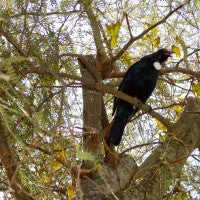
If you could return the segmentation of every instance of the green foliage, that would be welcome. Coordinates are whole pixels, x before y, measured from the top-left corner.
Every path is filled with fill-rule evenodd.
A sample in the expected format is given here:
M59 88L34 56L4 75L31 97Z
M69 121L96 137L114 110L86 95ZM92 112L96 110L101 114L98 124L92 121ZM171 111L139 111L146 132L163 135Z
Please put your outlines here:
M176 37L177 44L178 42L181 46L184 53L184 60L188 59L187 58L188 53L187 50L188 49L186 45L184 40L179 36Z
M199 99L200 97L200 84L198 81L197 83L192 85L192 88L195 94Z
M96 157L91 153L86 151L82 152L78 152L77 155L78 158L84 160L86 160L94 162L96 161Z
M174 45L172 45L172 52L174 52L178 58L179 56L180 58L181 54L179 47L178 47Z
M149 40L150 44L151 42L152 44L155 48L158 48L160 44L160 38L159 34L158 29L156 26L155 28L153 28L150 32L145 35L146 40ZM153 24L151 24L146 22L145 24L146 24L149 29L152 25Z
M27 168L25 172L26 165L24 169L23 167L22 169L19 173L20 177L22 181L22 183L27 190L28 191L33 194L36 195L40 193L40 189L36 186L38 185L36 180L37 180L35 176L34 178L34 175L30 173L28 169Z

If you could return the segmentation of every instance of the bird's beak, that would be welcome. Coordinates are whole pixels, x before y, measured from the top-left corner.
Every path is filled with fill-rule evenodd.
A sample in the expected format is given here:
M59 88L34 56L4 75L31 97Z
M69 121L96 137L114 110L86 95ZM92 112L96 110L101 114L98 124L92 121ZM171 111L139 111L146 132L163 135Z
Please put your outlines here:
M174 53L171 51L167 51L165 52L164 53L164 54L170 57L173 57L170 55Z

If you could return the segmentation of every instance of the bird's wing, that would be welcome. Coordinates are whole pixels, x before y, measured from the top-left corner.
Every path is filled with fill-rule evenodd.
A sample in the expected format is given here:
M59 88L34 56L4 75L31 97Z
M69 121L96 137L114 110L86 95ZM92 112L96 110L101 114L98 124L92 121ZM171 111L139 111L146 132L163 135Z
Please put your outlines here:
M138 89L142 81L142 77L147 73L142 69L148 64L146 63L151 63L152 55L147 55L139 60L139 61L135 63L129 68L125 74L121 83L118 89L118 91L124 92L125 93L133 97L137 97ZM112 116L115 112L118 104L119 104L120 100L116 97L115 96L113 110Z
M138 62L134 64L128 69L128 70L125 74L121 83L118 89L118 91L120 91L132 96L134 95L134 91L133 91L136 86L135 84L137 84L135 79L137 79L138 73L137 67L138 63ZM112 115L114 115L116 109L119 102L119 100L116 96L114 99L113 111Z

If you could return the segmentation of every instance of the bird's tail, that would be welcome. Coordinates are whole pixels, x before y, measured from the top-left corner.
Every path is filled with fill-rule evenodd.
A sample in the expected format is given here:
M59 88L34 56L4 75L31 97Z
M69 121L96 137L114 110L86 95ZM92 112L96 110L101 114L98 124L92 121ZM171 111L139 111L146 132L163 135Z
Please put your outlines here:
M107 142L110 144L111 143L116 146L119 145L120 142L126 125L135 114L138 110L139 109L134 109L132 112L127 114L128 113L123 113L123 117L121 114L120 116L118 115L115 116L112 126L110 130L109 136L107 140Z
M115 116L114 121L111 128L108 139L107 138L108 143L111 143L115 145L115 146L119 145L120 141L121 141L122 135L124 131L125 127L128 122L128 117L124 117L122 118L118 116Z

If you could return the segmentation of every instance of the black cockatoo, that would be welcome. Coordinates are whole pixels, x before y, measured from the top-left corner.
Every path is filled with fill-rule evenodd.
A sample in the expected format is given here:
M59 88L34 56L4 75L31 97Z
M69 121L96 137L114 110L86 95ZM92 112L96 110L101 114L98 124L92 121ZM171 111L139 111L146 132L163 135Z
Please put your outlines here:
M124 92L126 94L137 98L145 104L146 101L152 93L155 88L157 81L160 69L161 69L161 64L165 61L171 56L172 52L165 49L161 49L156 52L146 56L142 58L137 62L130 67L126 73L119 87L118 91ZM115 113L114 121L111 128L107 141L110 145L110 142L116 146L119 145L122 135L126 125L139 109L135 107L131 104L121 99L115 97L114 101L113 112L113 116Z

